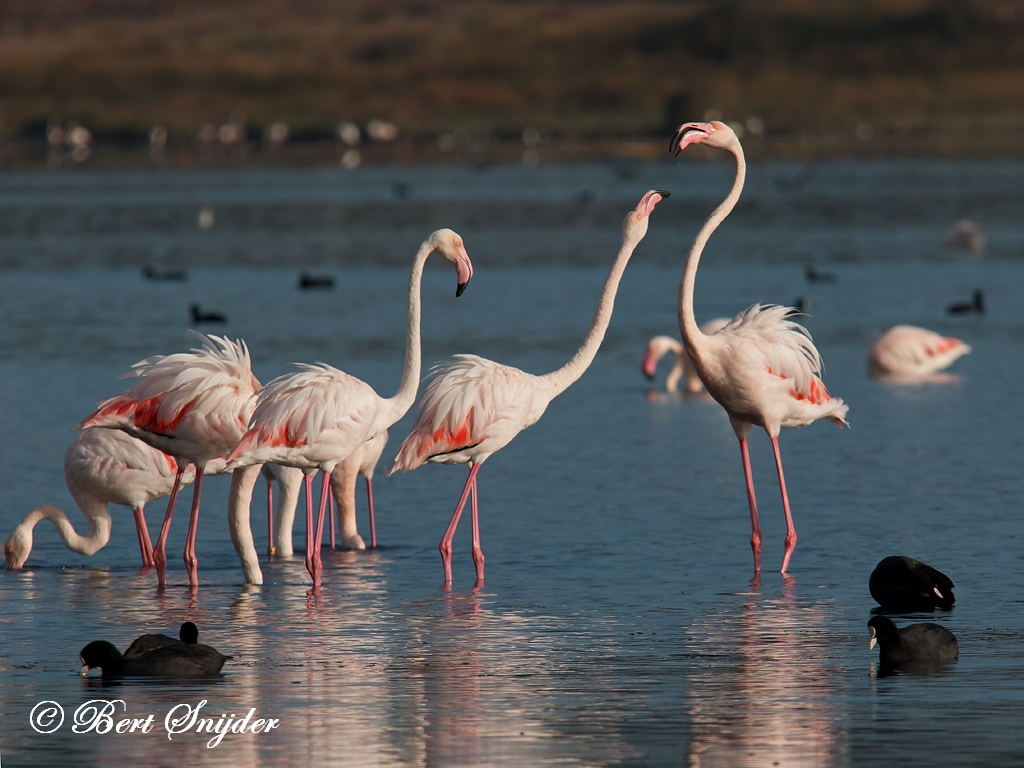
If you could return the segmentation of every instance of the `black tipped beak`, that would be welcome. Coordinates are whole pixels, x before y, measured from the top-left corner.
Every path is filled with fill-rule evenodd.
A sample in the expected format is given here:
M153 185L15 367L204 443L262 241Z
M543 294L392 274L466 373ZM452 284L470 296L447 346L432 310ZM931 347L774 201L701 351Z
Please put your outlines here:
M455 296L457 297L461 296L467 286L469 281L458 284Z
M656 377L652 374L648 374L645 370L642 369L642 372L645 377L648 381L653 381Z
M662 197L662 199L666 199L666 198L670 197L670 192L663 190L655 190L656 193Z

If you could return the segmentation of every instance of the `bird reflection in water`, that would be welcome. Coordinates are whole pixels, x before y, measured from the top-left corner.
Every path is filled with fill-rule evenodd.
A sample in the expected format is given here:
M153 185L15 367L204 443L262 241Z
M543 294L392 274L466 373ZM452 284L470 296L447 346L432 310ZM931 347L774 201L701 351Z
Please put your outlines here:
M761 582L755 578L742 605L708 617L705 627L694 627L694 632L704 631L703 643L692 650L706 660L697 666L690 680L692 738L687 763L691 768L715 766L815 766L845 764L849 759L849 739L845 723L847 715L837 707L844 698L836 692L840 672L827 666L831 641L827 610L799 597L795 579L786 576L778 598L763 596Z

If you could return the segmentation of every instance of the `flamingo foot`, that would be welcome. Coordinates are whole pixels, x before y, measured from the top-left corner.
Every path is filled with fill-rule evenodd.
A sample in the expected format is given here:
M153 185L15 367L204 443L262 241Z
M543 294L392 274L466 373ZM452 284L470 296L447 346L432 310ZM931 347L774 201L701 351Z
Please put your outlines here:
M342 543L342 549L353 551L362 551L367 549L365 542L360 535L357 533L344 539Z

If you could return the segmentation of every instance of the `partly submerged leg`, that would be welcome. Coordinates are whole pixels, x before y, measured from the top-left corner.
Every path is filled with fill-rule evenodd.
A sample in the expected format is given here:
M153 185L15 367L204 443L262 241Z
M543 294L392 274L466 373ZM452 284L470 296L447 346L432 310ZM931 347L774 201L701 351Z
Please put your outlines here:
M324 529L325 515L330 487L330 473L322 472L322 481L316 531L316 540L313 558L313 570L311 574L313 578L314 588L319 588L321 584L322 565L321 556L321 551Z
M333 551L336 547L336 534L335 529L336 505L333 490L329 486L328 495L328 506L330 510L330 546Z
M150 567L154 565L152 545L142 507L133 508L143 567Z
M787 531L785 542L784 556L781 568L781 573L786 574L789 562L797 541L797 537L788 499L777 436L771 437L774 450L779 482L787 525Z
M480 541L478 515L478 495L476 478L474 474L472 481L471 495L472 533L472 556L474 561L476 572L476 587L483 586L485 558L480 545Z
M444 586L450 587L452 580L451 564L452 548L452 540L462 512L479 468L479 464L471 464L470 472L456 508L446 531L439 545L439 550L441 554L445 578Z
M368 501L369 519L369 523L371 539L371 548L377 548L377 543L375 529L374 506L373 499L372 480L370 477L366 477L367 497Z
M752 527L751 546L753 552L755 573L760 573L761 545L762 537L760 529L748 450L748 444L746 436L740 438L740 444L747 494Z
M268 539L268 547L267 554L271 556L276 555L276 548L274 542L274 529L273 525L274 521L273 500L273 482L268 475L267 480L267 501Z
M308 571L312 577L313 571L313 548L314 531L313 526L312 473L305 473L303 479L305 488L306 510L306 530L305 535L306 543L305 564Z
M177 496L180 490L182 477L188 462L178 461L178 468L168 503L158 540L153 552L153 559L158 571L158 583L161 587L165 584L166 576L165 572L166 566L166 547L169 531Z
M356 511L355 490L358 478L358 470L353 462L341 462L332 473L331 490L337 502L337 516L340 529L340 538L342 547L347 550L361 551L367 547L358 532Z
M205 465L196 467L193 500L186 543L183 558L188 573L190 586L198 587L198 578L197 559L195 551L195 545L203 477Z

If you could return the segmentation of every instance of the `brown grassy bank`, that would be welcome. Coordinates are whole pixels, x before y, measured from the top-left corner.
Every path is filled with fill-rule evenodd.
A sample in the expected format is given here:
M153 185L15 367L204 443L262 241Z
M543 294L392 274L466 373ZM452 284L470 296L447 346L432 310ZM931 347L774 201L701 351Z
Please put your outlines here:
M0 9L0 159L6 166L45 162L47 125L84 124L94 136L90 162L151 162L146 147L152 126L165 126L170 136L159 162L336 162L341 151L334 130L339 121L393 120L402 138L393 145L360 148L367 161L459 158L512 160L524 153L523 130L534 127L527 149L543 160L602 154L645 156L662 152L668 130L680 121L716 113L741 123L756 115L766 127L755 150L767 156L932 155L1021 155L1024 142L1024 0L742 0L659 2L654 0L518 1L373 0L365 3L317 0L6 0ZM201 145L196 138L203 125L219 126L233 119L245 126L246 142L231 148ZM263 140L266 127L279 120L291 127L287 145L268 149Z

